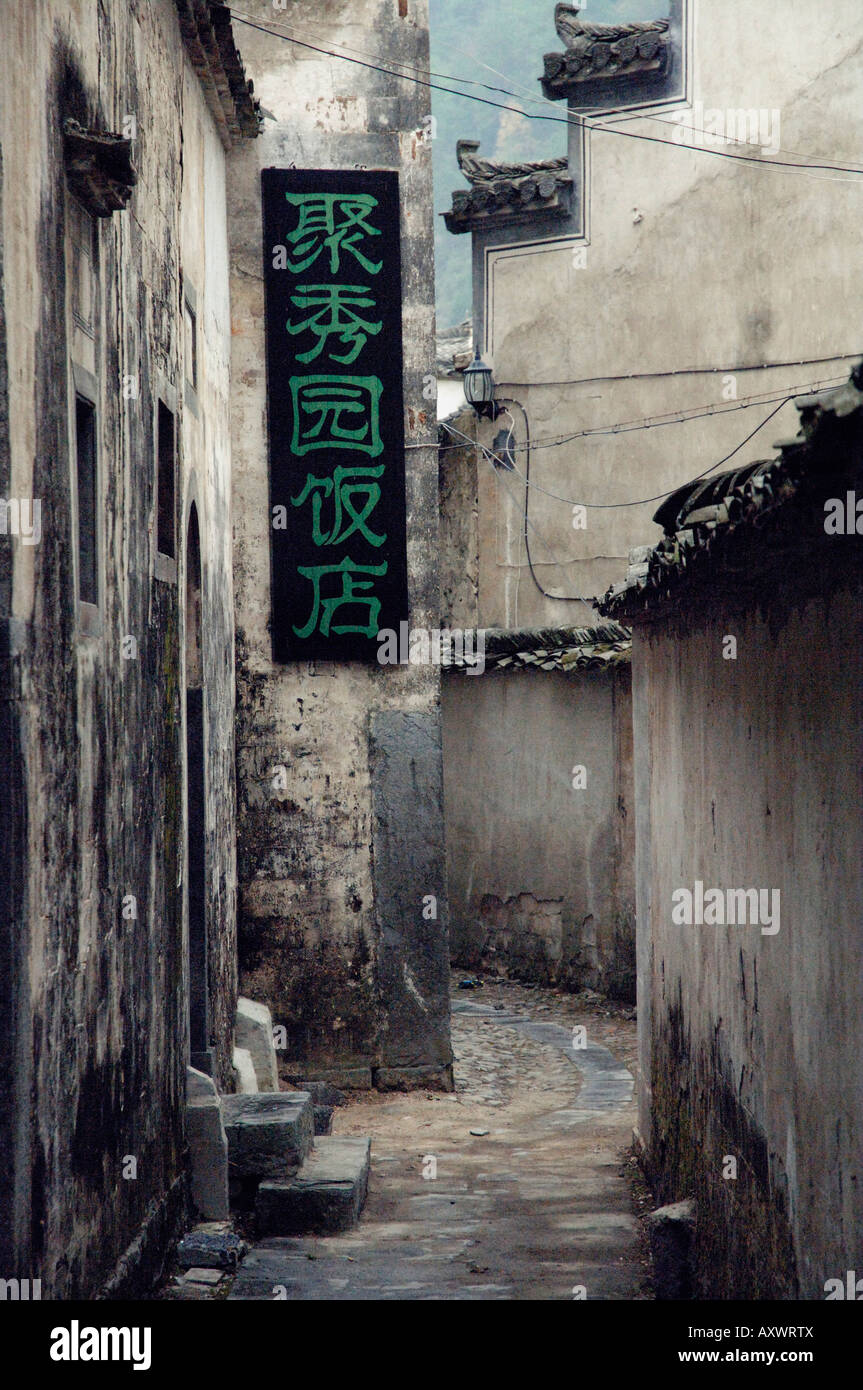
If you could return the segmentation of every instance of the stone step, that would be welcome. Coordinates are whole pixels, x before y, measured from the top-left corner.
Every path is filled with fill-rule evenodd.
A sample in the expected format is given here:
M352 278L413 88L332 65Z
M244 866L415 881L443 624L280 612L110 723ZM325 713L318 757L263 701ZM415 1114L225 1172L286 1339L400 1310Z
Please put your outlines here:
M314 1106L311 1096L305 1092L261 1092L250 1094L225 1095L221 1099L222 1116L228 1143L228 1170L231 1178L287 1178L297 1171L312 1149L314 1133Z
M258 1187L256 1210L259 1236L328 1235L347 1230L355 1225L366 1200L370 1165L370 1140L365 1138L322 1135L294 1178L262 1181Z

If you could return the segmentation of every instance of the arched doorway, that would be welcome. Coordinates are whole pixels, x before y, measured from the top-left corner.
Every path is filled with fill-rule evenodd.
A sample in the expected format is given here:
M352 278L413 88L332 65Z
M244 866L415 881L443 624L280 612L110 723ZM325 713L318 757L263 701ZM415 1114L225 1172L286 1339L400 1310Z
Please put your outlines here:
M197 508L193 502L190 512L186 540L185 646L186 692L186 813L188 856L186 882L188 934L188 1013L191 1066L212 1074L212 1051L210 1043L207 933L205 883L206 803L205 779L202 639L202 593L200 540Z

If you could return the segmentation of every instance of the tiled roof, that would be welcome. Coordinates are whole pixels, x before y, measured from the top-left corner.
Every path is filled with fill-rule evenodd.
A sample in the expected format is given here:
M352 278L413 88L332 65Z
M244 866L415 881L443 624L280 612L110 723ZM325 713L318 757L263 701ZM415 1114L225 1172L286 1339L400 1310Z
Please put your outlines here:
M206 101L216 123L224 148L228 149L241 138L254 138L259 134L261 121L260 105L253 93L253 83L246 79L242 61L234 41L230 8L213 0L175 0L183 42L202 87Z
M537 629L518 631L498 629L485 629L480 632L485 645L485 670L520 669L572 672L577 670L606 669L628 662L630 658L631 638L629 630L616 621L589 628ZM452 669L467 670L473 662L452 654L443 664ZM468 653L472 658L475 647Z
M763 561L780 560L786 572L829 542L831 560L840 560L840 547L824 531L824 497L845 497L846 486L860 485L863 468L863 362L843 387L795 400L801 416L801 431L795 439L779 445L780 456L685 485L666 499L653 518L667 532L659 544L631 550L626 580L610 588L597 608L604 616L632 620L672 601L687 587L701 581L711 586L721 573L753 582L760 556L744 553L744 545L757 541Z
M630 76L660 78L665 75L669 61L668 20L619 24L589 24L579 20L579 10L568 4L557 4L555 12L555 22L558 33L566 46L566 52L545 54L542 82L544 94L551 99L569 98L582 86L611 79L624 79Z
M461 324L439 331L436 341L436 369L439 377L457 377L471 359L473 339L472 319L467 318Z
M479 141L461 140L457 144L457 157L461 171L471 186L470 191L458 190L452 194L452 208L443 215L447 229L454 233L469 231L487 224L498 225L536 215L566 217L570 211L573 182L566 157L518 164L493 161L478 156Z

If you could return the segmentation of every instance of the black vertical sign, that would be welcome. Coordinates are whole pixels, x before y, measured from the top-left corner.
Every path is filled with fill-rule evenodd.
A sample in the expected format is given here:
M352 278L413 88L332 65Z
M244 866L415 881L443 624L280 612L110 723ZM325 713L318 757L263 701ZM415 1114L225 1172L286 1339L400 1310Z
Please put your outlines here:
M284 170L270 168L262 172L269 440L273 659L280 662L308 659L375 661L379 647L376 634L407 619L407 595L400 253L398 175L394 172Z

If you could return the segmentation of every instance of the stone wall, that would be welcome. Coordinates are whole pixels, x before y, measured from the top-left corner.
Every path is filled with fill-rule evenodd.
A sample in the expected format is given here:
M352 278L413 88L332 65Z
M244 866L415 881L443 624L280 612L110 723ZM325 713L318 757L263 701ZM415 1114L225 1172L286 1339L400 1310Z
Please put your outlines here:
M411 626L438 626L438 514L434 400L427 393L435 368L428 91L240 26L244 58L268 117L261 141L230 156L229 199L232 262L235 567L238 715L238 870L240 893L240 959L243 993L268 1002L288 1037L281 1064L283 1076L334 1078L346 1085L451 1084L447 980L447 922L442 843L439 674L435 668L272 663L270 621L270 560L260 174L263 167L398 169L400 174L403 319L409 597ZM346 44L418 67L429 62L426 0L329 0L314 7L315 42L322 49ZM275 15L272 5L256 0L246 8L258 21L308 28L308 7L291 0ZM425 897L437 899L433 921L422 916Z
M165 1231L182 1213L183 1111L188 1040L185 932L184 697L185 518L194 499L200 516L203 563L202 621L207 773L211 796L206 822L214 1067L223 1085L230 1082L230 1031L235 985L232 752L232 596L230 582L227 265L223 153L196 78L187 66L174 4L163 0L76 6L41 0L31 5L2 4L0 143L3 177L1 358L15 369L0 376L0 488L4 497L40 499L43 537L31 547L15 536L1 537L0 755L7 771L0 1015L9 1046L2 1095L3 1205L2 1267L10 1276L42 1278L44 1297L89 1297L107 1280L138 1231ZM96 222L91 332L72 316L74 285L85 283L70 242L71 205L64 172L63 120L117 132L132 117L138 181L128 208ZM89 612L77 601L77 524L74 449L75 391L85 380L96 409L98 601ZM156 556L155 413L160 393L178 412L174 561ZM184 384L181 275L197 288L198 354L197 417L190 419Z

